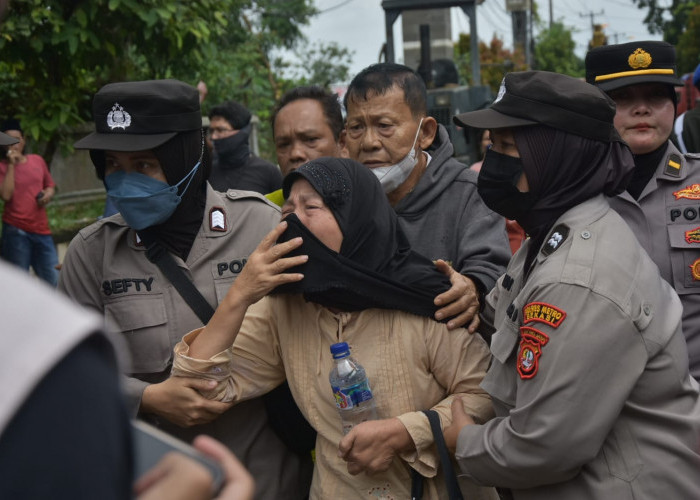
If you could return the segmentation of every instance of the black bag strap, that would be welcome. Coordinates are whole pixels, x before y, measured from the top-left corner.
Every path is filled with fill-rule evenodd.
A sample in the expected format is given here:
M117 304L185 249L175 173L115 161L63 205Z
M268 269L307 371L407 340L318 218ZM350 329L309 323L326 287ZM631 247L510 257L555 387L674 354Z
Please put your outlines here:
M207 301L196 287L174 260L168 251L159 243L156 242L147 248L146 255L149 260L157 266L160 270L173 285L179 294L198 317L205 326L214 314L214 309Z
M424 410L423 413L428 417L440 460L443 470L446 485L450 500L463 500L463 496L459 487L454 469L444 438L440 424L439 415L433 410ZM412 500L421 500L423 493L423 483L424 477L413 469L412 472L412 481L411 496Z

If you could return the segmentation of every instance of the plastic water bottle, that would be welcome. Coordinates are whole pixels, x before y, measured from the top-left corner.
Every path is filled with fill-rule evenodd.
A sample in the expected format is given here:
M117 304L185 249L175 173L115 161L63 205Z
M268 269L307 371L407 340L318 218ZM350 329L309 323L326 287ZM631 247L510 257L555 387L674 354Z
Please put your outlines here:
M343 435L347 434L355 425L368 420L374 420L378 418L375 404L369 382L364 369L357 361L350 356L350 349L347 343L343 342L331 345L330 350L335 362L335 366L330 373L329 379L334 395L336 404L342 423Z

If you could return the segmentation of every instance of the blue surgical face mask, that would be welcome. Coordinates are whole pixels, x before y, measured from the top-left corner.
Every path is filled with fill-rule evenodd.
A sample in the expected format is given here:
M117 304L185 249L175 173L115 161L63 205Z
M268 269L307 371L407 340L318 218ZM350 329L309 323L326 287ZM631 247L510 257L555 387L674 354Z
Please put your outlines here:
M129 226L138 231L164 222L172 215L188 188L201 163L201 159L182 180L175 185L170 185L164 182L142 174L119 171L106 176L104 182L107 191L107 195L113 202ZM186 181L187 183L181 194L178 194L178 187Z
M409 152L400 162L388 166L372 168L371 170L379 180L385 193L390 193L399 187L409 176L418 163L417 154L415 148L423 120L423 118L421 118L413 143Z

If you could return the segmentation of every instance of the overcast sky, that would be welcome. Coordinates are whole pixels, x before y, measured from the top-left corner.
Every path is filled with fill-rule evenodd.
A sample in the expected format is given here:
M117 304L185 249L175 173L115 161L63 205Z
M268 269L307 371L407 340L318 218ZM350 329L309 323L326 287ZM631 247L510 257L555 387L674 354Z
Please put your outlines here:
M381 6L381 0L314 0L320 12L304 31L310 42L324 41L329 42L334 41L354 52L351 75L355 74L368 65L377 62L379 51L384 41L384 12ZM576 42L576 52L580 57L584 57L591 35L591 11L595 23L608 24L605 30L610 43L662 38L658 35L650 35L642 21L645 13L629 0L551 0L553 4L553 16L555 21L560 20L567 26L574 29L574 38ZM505 9L505 0L485 0L477 9L477 28L479 39L488 43L494 34L503 39L507 47L512 48L512 35L511 18ZM459 32L469 32L469 19L460 8L451 8L453 40L457 39ZM394 23L395 44L398 62L402 62L401 35L401 18ZM542 0L538 2L541 17L545 22L549 22L549 1Z

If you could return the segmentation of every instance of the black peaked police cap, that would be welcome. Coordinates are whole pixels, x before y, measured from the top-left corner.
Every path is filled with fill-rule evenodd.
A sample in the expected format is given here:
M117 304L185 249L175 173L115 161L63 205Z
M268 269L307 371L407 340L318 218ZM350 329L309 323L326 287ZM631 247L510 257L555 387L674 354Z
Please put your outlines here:
M126 151L142 151L152 149L165 143L178 133L202 128L202 124L199 94L196 88L177 80L152 80L146 81L113 83L105 85L95 95L92 108L96 131L73 144L76 149L84 149Z
M642 41L622 44L597 47L588 52L585 59L586 81L599 87L606 92L625 86L643 83L663 83L681 87L684 83L676 77L676 66L675 49L670 43L659 41Z
M489 108L460 114L452 118L457 125L488 129L508 128L539 124L544 125L590 139L608 142L621 140L613 124L616 109L613 101L599 89L580 80L553 72L537 71L507 73L503 80L497 97Z

